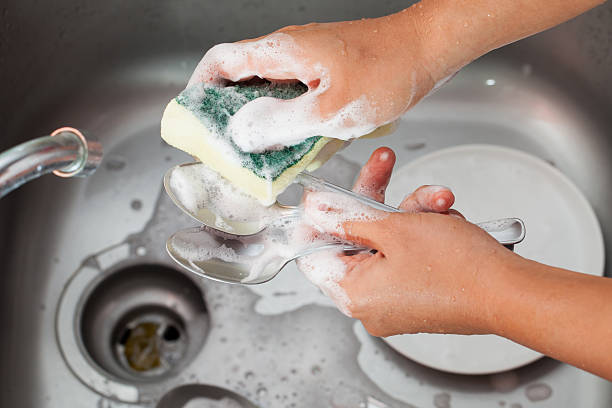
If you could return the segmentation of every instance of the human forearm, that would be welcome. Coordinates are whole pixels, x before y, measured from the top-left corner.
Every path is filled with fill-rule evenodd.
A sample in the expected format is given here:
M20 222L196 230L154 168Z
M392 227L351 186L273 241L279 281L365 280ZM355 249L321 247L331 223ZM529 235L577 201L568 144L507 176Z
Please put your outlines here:
M458 71L460 68L489 51L560 24L604 2L604 0L521 0L511 1L489 0L423 0L398 14L399 18L416 22L416 29L425 48L427 68L435 81L438 82Z
M495 296L496 312L492 317L492 331L552 357L612 380L612 355L609 350L612 345L612 279L595 277L548 266L517 257L509 264Z

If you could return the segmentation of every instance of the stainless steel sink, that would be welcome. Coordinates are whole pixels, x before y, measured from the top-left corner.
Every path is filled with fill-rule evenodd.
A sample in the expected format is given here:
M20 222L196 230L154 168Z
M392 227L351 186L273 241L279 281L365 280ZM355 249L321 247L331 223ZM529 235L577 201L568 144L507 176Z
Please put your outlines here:
M252 289L200 281L177 271L164 251L165 238L174 230L193 224L162 194L161 181L165 169L189 158L160 142L159 121L166 102L181 90L199 58L212 44L261 35L283 25L378 16L409 6L405 1L299 1L173 1L42 2L9 0L0 7L0 150L65 124L86 130L100 138L106 154L99 172L85 180L38 179L0 201L0 246L2 253L0 367L0 407L85 407L154 406L164 394L166 401L186 401L182 390L212 390L230 390L266 407L445 406L493 407L612 407L612 383L547 358L508 373L472 377L441 373L406 360L332 308L295 270L284 271L272 285ZM380 144L393 145L403 163L435 149L463 143L493 143L519 148L548 160L577 184L593 205L603 228L608 258L612 257L612 84L609 77L612 70L612 6L609 2L574 21L492 53L468 67L442 89L405 116L398 132L388 138L355 143L320 172L347 186L371 150ZM125 364L127 341L145 319L154 319L159 341L186 341L165 368L140 376L138 366ZM142 294L125 297L125 286L134 284L136 276L142 279ZM130 301L157 305L152 308L121 309ZM112 290L117 296L89 296ZM91 327L94 320L115 326Z

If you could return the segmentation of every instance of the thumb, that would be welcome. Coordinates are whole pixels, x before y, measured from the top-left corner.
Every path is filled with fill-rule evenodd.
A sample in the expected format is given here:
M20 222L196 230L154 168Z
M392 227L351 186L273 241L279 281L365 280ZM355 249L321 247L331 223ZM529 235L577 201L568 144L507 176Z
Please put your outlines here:
M293 145L309 137L317 136L317 129L313 125L316 121L318 112L315 111L317 94L308 92L296 98L287 100L270 97L260 97L246 104L233 115L230 119L227 131L239 148L249 152L260 152L276 146L288 146Z
M315 229L354 243L378 250L382 249L385 243L386 227L385 219L391 215L389 213L372 208L359 202L352 198L338 193L326 192L308 192L304 202L304 213L306 222L312 224Z
M369 113L372 109L367 109L368 103L364 96L339 108L328 117L322 117L320 106L334 97L328 93L325 85L320 85L295 99L282 99L267 97L260 97L244 105L230 120L228 127L228 131L234 141L242 150L252 152L263 151L273 147L294 145L312 136L322 136L347 140L367 134L375 130L377 126Z

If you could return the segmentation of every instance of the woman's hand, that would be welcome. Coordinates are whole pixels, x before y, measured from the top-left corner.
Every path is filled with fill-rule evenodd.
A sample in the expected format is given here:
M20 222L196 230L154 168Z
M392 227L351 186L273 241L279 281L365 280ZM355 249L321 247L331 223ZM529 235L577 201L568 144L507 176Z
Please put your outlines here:
M201 82L218 85L245 80L257 76L271 80L299 80L308 86L308 92L292 101L272 98L259 98L247 104L232 117L228 130L240 148L247 151L258 151L277 145L291 145L311 136L320 135L342 139L348 139L364 135L383 125L395 120L430 91L435 84L423 64L423 47L412 23L412 19L396 16L375 19L285 27L269 35L257 39L215 46L206 53L190 79L189 84Z
M436 186L423 186L407 197L399 206L407 213L396 214L384 213L344 201L334 193L309 192L305 200L306 216L316 228L346 240L372 248L378 252L348 256L332 253L326 255L314 254L299 261L299 268L327 293L345 313L360 320L372 335L382 336L404 333L429 332L456 333L491 333L490 321L495 318L494 310L488 310L489 298L495 289L493 277L498 276L503 267L516 256L478 227L464 220L462 216L450 208L454 201L454 196L447 188ZM354 190L382 202L395 159L392 150L379 147L361 171Z

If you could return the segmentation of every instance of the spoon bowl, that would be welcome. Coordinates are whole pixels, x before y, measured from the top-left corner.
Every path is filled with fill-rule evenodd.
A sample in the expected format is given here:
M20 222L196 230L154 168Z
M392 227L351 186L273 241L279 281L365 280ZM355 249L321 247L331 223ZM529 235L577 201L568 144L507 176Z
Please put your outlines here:
M226 194L208 194L202 181L196 179L198 174L216 174L204 164L200 162L191 162L178 165L171 168L164 174L163 185L168 195L177 207L198 222L221 231L237 235L252 235L261 231L277 218L294 216L298 211L296 207L286 206L276 203L267 207L261 204L255 199L243 193L236 188L229 186L225 188ZM238 216L224 216L222 208L227 205L227 201L234 203L246 203L239 212ZM193 175L191 181L178 183L181 177L185 177L187 172ZM220 175L216 175L218 179L215 184L229 184Z

